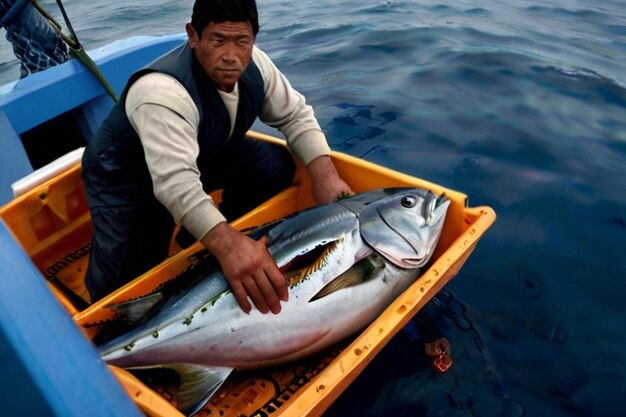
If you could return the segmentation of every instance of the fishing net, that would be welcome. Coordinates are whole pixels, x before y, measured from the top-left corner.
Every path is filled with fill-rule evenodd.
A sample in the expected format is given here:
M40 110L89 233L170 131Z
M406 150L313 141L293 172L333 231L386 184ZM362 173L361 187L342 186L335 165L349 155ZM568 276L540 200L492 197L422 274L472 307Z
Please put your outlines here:
M46 19L36 10L29 0L0 0L0 22L6 30L6 39L12 44L14 53L20 62L20 77L23 78L32 73L38 72L62 63L68 59L68 49L67 45Z

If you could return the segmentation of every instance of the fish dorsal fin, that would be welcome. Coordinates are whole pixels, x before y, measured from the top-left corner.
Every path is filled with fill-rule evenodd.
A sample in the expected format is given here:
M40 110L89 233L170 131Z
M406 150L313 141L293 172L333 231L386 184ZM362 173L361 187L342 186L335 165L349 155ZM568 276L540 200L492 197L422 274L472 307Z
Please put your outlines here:
M120 303L107 306L109 308L117 313L121 314L130 325L135 325L141 323L143 319L149 315L153 307L159 303L164 298L161 292Z
M218 367L206 367L198 365L186 364L173 364L169 365L163 365L164 368L173 370L179 374L180 378L180 386L176 397L178 409L185 415L190 416L199 411L216 392L227 378L232 372L234 368Z
M323 287L310 301L314 301L322 298L334 292L347 287L355 286L368 281L376 276L384 269L385 265L383 258L379 255L374 253L358 261L347 270Z

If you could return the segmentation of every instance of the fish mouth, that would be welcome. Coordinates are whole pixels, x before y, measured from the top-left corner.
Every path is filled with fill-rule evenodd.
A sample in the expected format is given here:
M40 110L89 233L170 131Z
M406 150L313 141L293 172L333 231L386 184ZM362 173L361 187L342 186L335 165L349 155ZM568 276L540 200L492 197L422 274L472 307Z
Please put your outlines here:
M449 201L449 200L445 194L446 193L441 193L443 194L438 195L436 199L435 200L435 208L437 208Z
M410 269L414 269L422 267L424 264L424 258L403 258L402 261L405 267L407 267Z
M428 225L432 225L438 222L442 216L446 213L450 201L444 193L437 195L433 195L425 205L424 203L424 211L423 215Z

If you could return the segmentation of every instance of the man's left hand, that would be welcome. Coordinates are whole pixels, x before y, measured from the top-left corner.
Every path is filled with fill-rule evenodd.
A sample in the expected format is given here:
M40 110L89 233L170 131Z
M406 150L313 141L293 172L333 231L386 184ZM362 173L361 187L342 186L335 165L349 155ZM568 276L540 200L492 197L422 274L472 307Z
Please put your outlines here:
M342 180L338 174L330 156L321 156L311 161L307 166L307 170L311 178L312 186L312 193L315 200L318 204L324 204L332 202L341 197L354 194L349 185Z

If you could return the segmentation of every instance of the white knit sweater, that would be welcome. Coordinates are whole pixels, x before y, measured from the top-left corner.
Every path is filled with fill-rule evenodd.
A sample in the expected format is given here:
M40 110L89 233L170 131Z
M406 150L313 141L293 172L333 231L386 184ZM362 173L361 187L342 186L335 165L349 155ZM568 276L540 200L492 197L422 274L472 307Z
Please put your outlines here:
M177 224L182 225L199 240L216 225L225 219L215 206L212 200L203 190L200 180L200 173L196 163L199 152L197 137L199 121L199 113L191 97L183 86L173 77L160 73L150 73L140 78L131 86L126 99L126 112L133 127L139 136L145 151L146 161L152 178L154 191L157 198L169 210ZM311 108L306 102L304 96L295 90L284 76L274 65L266 54L254 46L252 57L264 80L265 96L259 117L261 121L280 130L285 136L290 149L305 165L319 156L329 155L330 149ZM238 86L231 94L220 92L229 113L231 121L231 133L234 126L238 99Z

